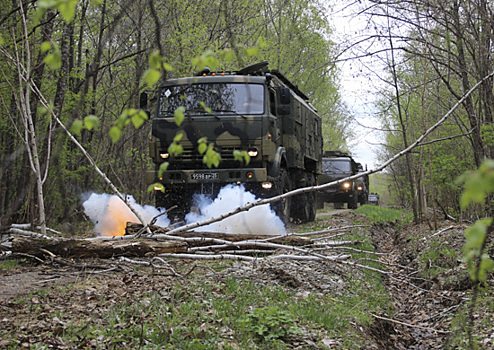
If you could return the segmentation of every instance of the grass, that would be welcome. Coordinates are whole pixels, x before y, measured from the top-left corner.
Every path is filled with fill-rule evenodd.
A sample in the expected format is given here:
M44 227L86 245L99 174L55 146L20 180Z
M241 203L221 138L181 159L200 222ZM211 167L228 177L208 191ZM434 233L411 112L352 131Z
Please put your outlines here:
M410 223L413 219L412 214L403 210L400 210L383 207L368 205L364 205L355 210L355 212L366 216L371 222L376 223L394 222L398 221L402 224L406 224Z
M4 260L0 261L0 270L11 270L17 268L19 265L19 260L11 259L6 259L8 260Z

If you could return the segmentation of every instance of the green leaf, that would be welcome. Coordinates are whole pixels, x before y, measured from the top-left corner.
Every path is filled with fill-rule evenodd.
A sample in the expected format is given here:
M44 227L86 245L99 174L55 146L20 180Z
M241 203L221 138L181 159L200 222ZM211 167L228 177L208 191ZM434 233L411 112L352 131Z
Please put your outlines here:
M185 107L183 106L181 106L177 108L174 113L174 119L177 126L180 126L182 123L185 117Z
M0 46L3 45L4 45L5 41L5 40L1 34L0 35Z
M43 61L49 68L53 70L57 70L61 68L62 64L62 59L60 51L57 49L52 53L47 55L43 60Z
M156 49L149 57L149 64L150 68L155 69L157 69L156 70L160 68L160 63L161 65L162 58L158 51Z
M109 134L113 142L115 143L121 138L122 132L121 128L117 127L119 126L114 126L109 130Z
M468 173L461 177L460 181L464 183L464 189L460 201L461 207L465 209L472 203L483 203L487 195L494 192L494 160L486 160L481 165L477 171Z
M484 254L481 259L481 262L479 266L479 281L482 282L486 282L487 280L488 273L494 271L494 261L486 254Z
M165 162L161 164L158 171L158 178L161 178L164 172L166 172L169 166L169 162Z
M207 148L207 144L205 143L200 143L198 146L198 150L199 154L204 154L206 152Z
M162 66L162 68L167 71L174 71L174 70L173 66L169 65L171 64L165 63L163 61Z
M137 129L138 129L144 124L145 120L146 119L143 119L140 113L135 113L131 118L133 124L136 130Z
M42 43L40 49L42 53L46 53L48 51L52 48L52 43L50 41L46 41Z
M153 89L158 82L161 77L161 75L160 71L156 69L151 68L147 70L146 70L143 75L143 80L147 85L150 89Z
M57 8L64 19L66 23L68 23L72 21L75 15L76 5L77 7L78 0L60 0L60 2Z
M81 131L83 128L83 121L79 119L76 119L72 124L69 130L72 134L79 135L80 135Z
M99 119L97 116L93 115L89 115L84 118L84 126L86 129L91 130L99 125Z
M210 113L211 113L212 109L211 111L211 108L207 107L205 103L202 101L199 102L199 103L202 108L203 108L205 112Z
M155 191L158 191L165 192L165 190L164 186L160 183L154 183L150 185L149 185L146 192L151 193Z
M181 133L177 133L174 137L173 141L177 143L181 141L183 138L183 136L184 134L180 132Z

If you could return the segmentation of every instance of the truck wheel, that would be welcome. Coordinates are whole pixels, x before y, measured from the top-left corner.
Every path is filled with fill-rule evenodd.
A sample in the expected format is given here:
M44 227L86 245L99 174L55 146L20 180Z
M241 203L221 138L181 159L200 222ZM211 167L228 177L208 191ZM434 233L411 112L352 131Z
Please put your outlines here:
M273 206L275 212L285 224L289 222L290 217L291 205L291 197L275 202ZM277 196L291 191L292 187L290 178L288 173L286 169L280 169L280 177L278 183L278 187Z
M349 198L348 203L348 209L357 209L358 205L358 193L356 192L354 192L352 198Z
M317 201L315 192L312 192L307 194L308 196L308 205L309 209L308 222L311 222L315 220L316 216L317 205L316 202Z

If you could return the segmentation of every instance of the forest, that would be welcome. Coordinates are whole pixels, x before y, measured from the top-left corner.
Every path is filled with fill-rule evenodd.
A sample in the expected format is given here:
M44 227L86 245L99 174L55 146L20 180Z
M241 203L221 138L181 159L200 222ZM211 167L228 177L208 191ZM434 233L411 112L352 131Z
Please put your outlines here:
M492 195L494 188L494 104L494 5L486 0L387 0L345 1L343 5L335 0L144 0L0 0L0 163L0 232L15 223L41 227L43 235L48 227L72 234L87 229L88 220L82 205L90 193L120 193L133 196L142 205L155 203L143 174L153 166L149 153L151 122L158 86L167 79L191 76L207 66L216 71L234 71L259 62L269 62L269 67L282 73L309 97L322 119L323 150L352 152L357 117L346 101L341 81L341 64L351 64L356 81L367 79L373 102L371 110L379 125L366 125L368 129L382 134L377 150L377 166L368 173L378 179L388 194L384 205L411 213L411 222L431 232L440 230L443 220L472 226L463 253L473 282L485 282L494 267L492 260ZM338 35L335 8L362 25L352 33ZM390 233L385 227L379 226L381 232ZM143 105L143 92L149 97Z
M455 217L478 214L462 212L459 206L461 187L456 180L460 175L479 166L485 157L492 157L492 84L491 69L492 9L487 2L457 1L446 7L435 1L373 1L349 6L365 26L364 30L339 42L332 40L334 30L330 15L331 3L320 1L222 1L151 1L145 2L115 1L1 1L2 106L0 152L2 158L0 212L5 221L39 223L39 197L45 198L46 222L52 225L80 220L81 195L89 191L104 192L109 190L81 152L51 116L51 112L70 130L102 170L123 193L131 194L140 202L150 202L142 174L151 166L148 152L149 120L136 121L135 127L120 128L118 120L132 120L132 113L139 109L139 95L145 90L151 97L160 79L192 75L201 65L214 64L218 70L233 70L261 61L282 72L306 93L323 118L324 149L351 151L347 145L353 134L352 115L341 94L338 63L349 60L365 74L381 82L375 101L375 116L380 119L383 142L378 151L381 164L406 148L450 110L476 83L483 81L432 135L385 170L391 175L392 203L412 209L416 220L420 220L429 207Z

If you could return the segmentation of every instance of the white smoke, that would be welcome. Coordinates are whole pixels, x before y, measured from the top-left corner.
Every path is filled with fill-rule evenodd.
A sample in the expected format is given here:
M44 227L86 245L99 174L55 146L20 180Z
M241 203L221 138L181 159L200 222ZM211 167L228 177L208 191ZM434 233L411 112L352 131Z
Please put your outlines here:
M94 231L103 236L120 236L125 234L125 227L127 222L140 222L137 218L123 202L120 198L115 195L93 193L83 203L85 213L95 225ZM230 233L241 233L275 235L281 235L286 234L285 226L276 214L271 210L269 205L262 205L253 208L246 212L242 212L221 221L195 229L199 231ZM221 189L217 198L212 200L203 195L196 195L194 199L196 205L199 209L199 213L191 212L185 217L187 223L193 223L216 217L229 212L236 208L257 200L252 193L245 191L244 186L228 185ZM142 206L136 203L132 196L126 196L127 200L136 208L142 217L148 222L165 210L160 211L152 206ZM170 227L170 221L165 213L157 219L155 225L163 227Z
M85 213L95 225L94 231L100 235L105 236L120 236L125 234L125 227L127 222L139 222L138 218L130 210L118 196L114 195L93 193L83 203ZM157 208L148 205L144 206L139 205L132 196L126 196L126 200L137 210L144 220L148 222L161 213ZM156 220L156 225L166 227L171 223L165 213Z
M198 228L197 231L205 231L229 233L245 233L254 234L277 235L286 234L285 226L278 216L271 210L269 205L262 205L253 208L246 212L242 212L215 223ZM244 186L228 185L221 189L216 199L212 201L201 195L195 198L196 204L200 210L200 214L192 212L186 215L186 221L188 224L205 220L227 213L238 207L257 201L257 199L252 193L245 191Z

